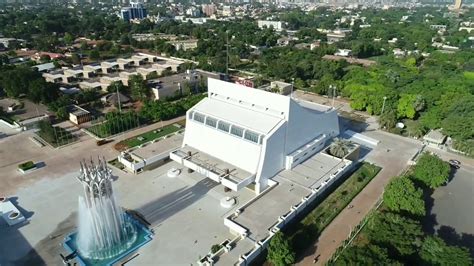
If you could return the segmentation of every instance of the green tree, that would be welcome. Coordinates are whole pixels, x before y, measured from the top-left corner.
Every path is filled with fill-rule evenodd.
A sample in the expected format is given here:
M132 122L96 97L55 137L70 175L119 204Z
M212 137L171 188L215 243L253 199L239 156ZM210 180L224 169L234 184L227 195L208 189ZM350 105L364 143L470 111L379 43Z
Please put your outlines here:
M434 188L438 187L448 181L449 176L450 172L450 167L448 163L440 159L438 156L427 153L424 153L418 160L416 165L414 168L412 176L415 179L421 181L425 185L430 188Z
M81 60L78 54L74 53L71 56L71 60L73 64L77 65L81 63Z
M278 232L272 238L268 247L268 253L267 258L273 265L278 266L283 266L293 264L295 261L295 254L291 247L289 240L285 236L282 232Z
M74 37L73 35L69 33L65 33L64 37L64 41L66 44L67 45L72 45L74 42Z
M368 237L375 243L382 244L396 250L402 256L410 255L416 252L421 245L423 234L422 227L420 222L400 215L395 213L387 212L381 212L376 215L373 220L371 220L368 226L369 230Z
M341 158L345 156L349 153L350 143L349 141L343 139L337 138L335 138L333 142L330 146L329 149L329 153L334 156Z
M397 109L397 115L399 118L406 117L411 119L415 118L417 112L422 111L425 105L424 101L421 95L407 94L402 94L401 97L398 102Z
M127 88L123 85L121 81L113 81L107 88L107 92L112 93L116 93L117 91L117 90L121 93L125 93L127 90Z
M91 54L89 55L91 60L99 60L100 58L100 52L97 50L93 50L89 53Z
M383 195L383 199L385 204L390 210L398 212L405 211L414 215L422 216L426 213L422 190L415 188L414 184L408 177L403 176L399 177L395 177L386 187Z
M394 128L397 122L396 113L390 110L385 112L379 116L378 121L381 128L384 128L389 129Z
M442 239L436 236L428 236L423 243L419 254L425 265L440 265L438 266L447 265L472 265L472 260L467 249L463 247L452 246L448 246Z
M131 91L131 95L134 100L145 100L148 96L151 90L147 87L146 82L142 77L141 75L131 75L129 79L129 86Z
M351 246L346 249L338 259L337 262L338 265L403 265L389 258L387 250L375 245L369 244L365 246Z

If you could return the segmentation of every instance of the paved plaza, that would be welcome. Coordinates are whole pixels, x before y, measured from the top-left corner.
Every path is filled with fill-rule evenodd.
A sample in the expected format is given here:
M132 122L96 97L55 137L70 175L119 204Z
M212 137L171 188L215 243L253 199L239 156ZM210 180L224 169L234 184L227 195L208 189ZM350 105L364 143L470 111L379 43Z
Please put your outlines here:
M114 187L120 205L126 209L135 210L151 224L150 228L154 231L154 240L138 251L139 255L134 259L132 263L152 265L157 263L156 258L160 259L160 265L188 265L197 261L199 256L205 256L212 245L220 243L229 238L233 238L223 223L223 218L234 210L220 207L220 199L226 196L236 197L238 203L245 202L251 199L255 195L252 191L245 189L238 192L224 192L223 187L196 173L188 174L185 170L177 178L170 178L165 174L171 168L180 166L175 163L171 162L153 171L147 171L140 175L127 174L117 169L112 170L115 177ZM0 265L14 265L17 260L26 261L25 257L33 247L46 265L56 265L60 263L59 252L66 253L57 244L55 249L47 248L51 246L49 242L57 243L59 239L65 238L65 234L74 230L74 215L77 209L77 197L82 194L82 187L76 178L78 172L74 172L52 180L44 179L19 190L14 194L18 204L27 215L30 221L24 226L12 228L1 225L3 242L0 242ZM70 223L69 230L57 231L58 225L65 223Z

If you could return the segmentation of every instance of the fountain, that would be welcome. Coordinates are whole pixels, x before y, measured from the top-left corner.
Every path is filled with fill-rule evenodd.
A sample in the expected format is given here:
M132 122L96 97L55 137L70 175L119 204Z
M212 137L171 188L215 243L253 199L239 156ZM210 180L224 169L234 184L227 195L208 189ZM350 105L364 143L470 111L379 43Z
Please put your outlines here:
M81 162L80 174L77 179L82 183L84 191L84 196L79 196L78 227L78 231L71 234L66 238L65 243L66 248L71 252L77 252L79 261L84 265L110 265L116 262L151 240L150 233L144 226L127 214L117 205L112 188L111 170L107 166L105 160L100 160L95 165L92 161L90 165Z

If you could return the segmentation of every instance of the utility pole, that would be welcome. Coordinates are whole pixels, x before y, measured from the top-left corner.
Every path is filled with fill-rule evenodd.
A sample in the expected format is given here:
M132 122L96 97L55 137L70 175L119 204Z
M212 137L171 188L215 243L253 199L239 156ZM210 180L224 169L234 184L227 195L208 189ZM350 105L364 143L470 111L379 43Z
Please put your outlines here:
M229 72L228 74L229 64L229 38L228 36L229 32L227 29L226 34L226 73L227 79L229 74Z
M119 87L116 81L115 83L117 98L117 99L119 110L119 114L121 114L121 105L120 96L118 88Z
M387 98L385 95L383 98L383 103L381 112L381 116L383 114L385 106L385 103Z

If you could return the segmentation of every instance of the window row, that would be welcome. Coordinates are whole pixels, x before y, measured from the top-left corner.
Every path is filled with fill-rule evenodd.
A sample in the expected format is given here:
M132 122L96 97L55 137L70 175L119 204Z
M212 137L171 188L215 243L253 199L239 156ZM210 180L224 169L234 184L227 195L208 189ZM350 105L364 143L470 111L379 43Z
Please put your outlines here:
M245 138L245 139L255 143L262 144L263 136L257 133L247 129L222 121L216 119L197 112L190 112L188 118L189 119L206 125L215 128L219 130L241 138Z

